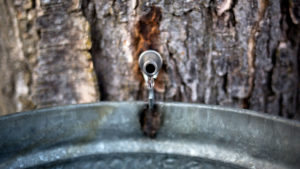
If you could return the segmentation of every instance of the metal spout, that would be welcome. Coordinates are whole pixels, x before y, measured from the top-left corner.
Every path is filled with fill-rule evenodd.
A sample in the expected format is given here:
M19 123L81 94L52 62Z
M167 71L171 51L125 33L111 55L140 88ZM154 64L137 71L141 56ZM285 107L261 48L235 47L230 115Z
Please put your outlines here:
M161 55L157 52L153 50L147 50L140 54L139 59L139 66L143 74L147 76L148 77L152 77L155 79L157 76L162 65L162 59Z
M149 92L148 96L149 104L149 108L152 109L154 104L154 93L153 89L154 85L154 80L156 79L160 69L161 69L163 61L161 55L157 52L153 50L147 50L140 54L139 59L139 66L143 75L145 81L147 85Z

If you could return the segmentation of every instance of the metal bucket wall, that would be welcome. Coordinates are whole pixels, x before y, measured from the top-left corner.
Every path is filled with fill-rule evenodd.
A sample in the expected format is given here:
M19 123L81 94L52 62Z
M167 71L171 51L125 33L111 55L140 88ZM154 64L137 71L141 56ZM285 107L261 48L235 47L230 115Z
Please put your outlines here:
M147 103L141 102L103 102L94 104L74 105L37 110L0 117L0 168L113 168L227 168L255 168L259 169L296 168L300 167L300 123L258 113L252 111L204 105L176 103L158 103L158 110L162 115L162 124L156 137L152 140L144 135L140 127L139 115Z

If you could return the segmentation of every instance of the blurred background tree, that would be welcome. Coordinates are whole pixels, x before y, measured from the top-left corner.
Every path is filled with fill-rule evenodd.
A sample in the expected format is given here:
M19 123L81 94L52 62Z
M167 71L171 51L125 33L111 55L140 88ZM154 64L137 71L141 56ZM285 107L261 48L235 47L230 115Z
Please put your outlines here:
M300 112L299 53L300 31L299 27L300 15L300 4L298 0L129 0L0 0L0 78L0 115L43 107L70 104L93 102L100 100L121 101L146 100L146 91L139 73L136 69L138 53L147 49L154 49L160 52L164 60L163 70L156 82L156 96L158 101L174 101L213 104L249 109L294 119L300 119Z

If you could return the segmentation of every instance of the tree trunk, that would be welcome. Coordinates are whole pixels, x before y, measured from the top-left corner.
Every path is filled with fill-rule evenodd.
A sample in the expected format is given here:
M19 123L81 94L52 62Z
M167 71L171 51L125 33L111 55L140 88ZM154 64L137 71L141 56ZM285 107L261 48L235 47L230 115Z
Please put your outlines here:
M30 0L20 1L0 0L1 31L0 52L2 82L0 84L0 107L3 114L38 107L97 101L98 97L102 100L146 100L146 89L137 66L138 55L143 51L149 49L154 49L160 52L165 62L155 85L156 93L156 99L160 101L177 101L212 104L244 108L282 116L289 118L300 119L300 85L299 80L300 64L300 31L299 27L300 15L299 11L300 3L296 0L205 0L199 1L179 0L113 0L67 0L63 1L53 0Z
M97 101L99 97L96 80L93 70L93 66L91 56L89 51L91 44L89 33L89 24L82 15L81 8L79 1L62 1L16 0L0 0L1 32L0 48L1 72L2 81L0 83L0 114L4 114L36 108L50 106L90 102Z

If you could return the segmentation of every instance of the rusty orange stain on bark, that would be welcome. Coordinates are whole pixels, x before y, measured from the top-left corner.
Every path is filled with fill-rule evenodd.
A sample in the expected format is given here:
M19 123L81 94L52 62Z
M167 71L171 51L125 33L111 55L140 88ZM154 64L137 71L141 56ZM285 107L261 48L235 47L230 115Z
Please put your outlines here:
M139 56L142 52L150 49L155 50L159 52L159 43L160 39L159 37L160 33L159 26L161 20L162 14L161 9L158 7L152 6L149 12L143 16L142 15L134 26L134 29L132 35L133 56L134 64L133 70L136 78L140 81L141 84L144 84L144 80L140 71L139 68L138 60ZM156 91L160 92L164 92L165 83L163 79L164 75L164 70L161 70L155 82L155 86L154 87Z

